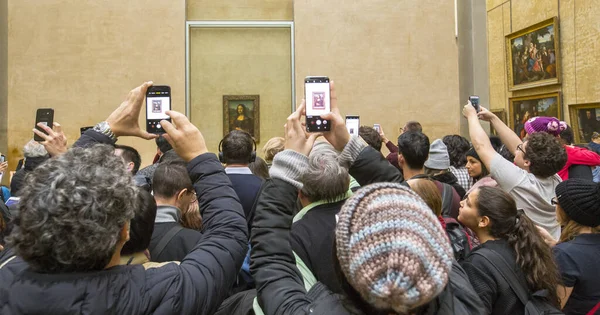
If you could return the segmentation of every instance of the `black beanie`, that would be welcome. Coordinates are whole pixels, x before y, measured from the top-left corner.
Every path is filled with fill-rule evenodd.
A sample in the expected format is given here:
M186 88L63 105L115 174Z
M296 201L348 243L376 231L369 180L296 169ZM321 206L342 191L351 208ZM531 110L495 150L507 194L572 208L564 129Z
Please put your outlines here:
M584 226L595 227L600 225L600 186L596 183L592 181L578 178L573 178L559 183L555 190L560 206L571 219Z
M466 153L465 155L468 156L470 156L481 162L481 160L479 156L473 147L471 147Z

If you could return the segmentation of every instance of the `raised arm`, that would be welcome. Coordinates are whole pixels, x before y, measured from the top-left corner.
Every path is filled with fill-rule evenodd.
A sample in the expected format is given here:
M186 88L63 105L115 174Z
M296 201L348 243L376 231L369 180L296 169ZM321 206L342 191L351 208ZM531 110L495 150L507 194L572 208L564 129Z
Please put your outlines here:
M489 137L479 122L478 114L469 101L469 104L465 105L463 109L463 115L468 121L469 133L473 147L481 159L487 169L490 170L492 160L497 153L491 144ZM482 112L486 109L482 108Z
M494 114L485 108L481 107L481 110L478 114L479 119L490 122L491 126L495 129L498 135L502 142L506 147L512 155L515 155L518 145L522 143L522 141L516 133L512 130Z

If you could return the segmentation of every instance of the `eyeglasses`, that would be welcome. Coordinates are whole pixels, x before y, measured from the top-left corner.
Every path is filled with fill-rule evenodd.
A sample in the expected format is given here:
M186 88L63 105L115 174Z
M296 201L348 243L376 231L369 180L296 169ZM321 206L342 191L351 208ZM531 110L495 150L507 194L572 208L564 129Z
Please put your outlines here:
M524 155L525 153L525 151L523 149L523 143L522 143L518 145L517 146L517 150L521 151Z
M554 206L559 205L558 197L555 197L551 199L551 204Z

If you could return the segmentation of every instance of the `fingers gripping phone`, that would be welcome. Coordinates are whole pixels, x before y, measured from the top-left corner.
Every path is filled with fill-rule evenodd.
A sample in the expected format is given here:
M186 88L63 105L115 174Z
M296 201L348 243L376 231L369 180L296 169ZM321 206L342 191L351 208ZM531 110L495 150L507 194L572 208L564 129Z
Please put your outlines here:
M35 128L45 134L47 133L43 130L43 129L38 126L37 127L38 123L41 123L51 128L52 128L53 125L54 111L52 108L41 108L37 110L36 115ZM44 141L44 139L34 133L34 140L40 142Z
M330 87L329 78L325 76L307 76L304 81L305 85L306 115L306 130L309 132L314 132L331 131L331 126L330 121L322 119L321 115L327 114L331 111L330 100Z
M355 115L348 115L345 117L346 125L347 129L351 136L360 134L359 133L360 123L359 116Z
M474 108L475 108L477 112L480 112L481 110L479 103L479 96L471 96L470 95L469 100Z
M146 93L146 130L148 133L159 134L166 133L160 123L161 120L171 121L170 117L165 113L171 110L171 88L168 86L150 86Z

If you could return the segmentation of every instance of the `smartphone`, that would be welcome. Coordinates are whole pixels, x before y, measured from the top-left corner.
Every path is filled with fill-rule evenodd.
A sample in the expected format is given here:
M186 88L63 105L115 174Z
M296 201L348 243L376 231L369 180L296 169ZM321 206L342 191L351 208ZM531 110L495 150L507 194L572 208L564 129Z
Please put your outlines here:
M87 126L85 127L81 127L80 130L80 135L83 135L87 130L92 129L93 129L93 126Z
M160 123L161 120L171 121L170 117L165 113L171 110L171 88L168 86L150 86L146 93L146 129L148 133L159 134L165 133Z
M379 134L381 131L381 129L380 124L374 124L373 127Z
M5 155L0 155L0 163L4 163L6 160L6 159Z
M477 112L480 112L481 110L479 103L479 96L476 96L474 95L469 97L469 100L474 108L475 108Z
M36 115L35 128L40 131L46 134L46 133L42 128L38 127L38 123L41 123L52 128L53 124L54 112L54 110L50 108L41 108L37 110ZM45 140L39 136L34 133L34 140L40 142Z
M304 81L305 85L306 115L306 130L309 132L331 131L330 121L322 119L321 115L327 114L331 111L330 102L330 87L329 78L325 76L307 76Z
M346 126L351 136L360 134L359 133L360 124L359 120L359 116L355 115L347 115L345 118Z

